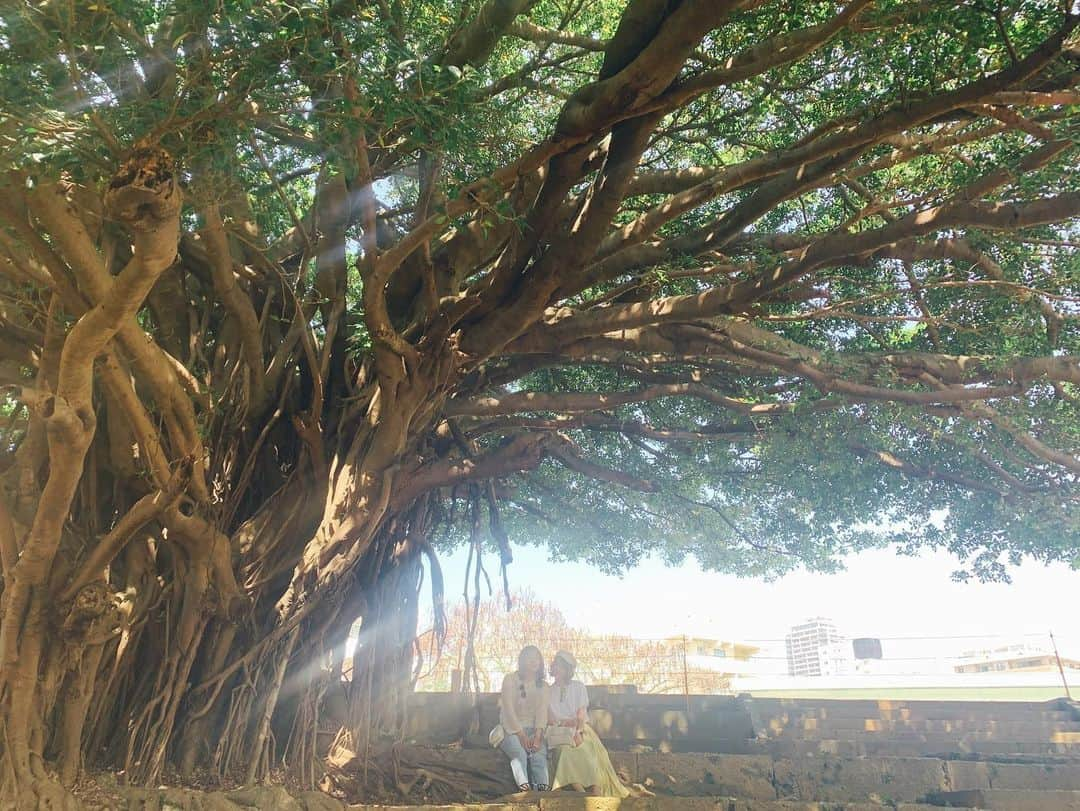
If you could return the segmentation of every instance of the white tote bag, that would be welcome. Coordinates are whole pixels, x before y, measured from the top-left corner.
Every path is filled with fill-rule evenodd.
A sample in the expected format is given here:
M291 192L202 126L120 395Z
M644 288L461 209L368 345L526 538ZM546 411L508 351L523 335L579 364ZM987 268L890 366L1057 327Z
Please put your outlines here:
M549 747L574 746L574 728L562 726L548 725L545 736Z

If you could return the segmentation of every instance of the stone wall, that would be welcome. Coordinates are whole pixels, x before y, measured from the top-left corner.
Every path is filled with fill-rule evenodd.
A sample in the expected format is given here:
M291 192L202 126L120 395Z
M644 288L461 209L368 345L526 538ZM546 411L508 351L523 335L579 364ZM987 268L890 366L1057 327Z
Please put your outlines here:
M622 750L649 749L661 751L714 752L747 752L746 742L754 737L750 708L743 699L727 696L641 695L630 689L594 687L589 689L591 724L609 748ZM445 693L415 693L411 700L406 737L417 742L443 744L464 739L468 743L482 744L499 717L497 694L481 694L474 706L471 696Z
M630 688L591 687L590 722L611 751L753 754L763 751L754 739L769 738L774 752L788 746L788 755L823 753L857 755L892 754L935 755L947 752L1037 754L1061 752L1080 740L1079 726L1061 723L1080 720L1080 716L1064 700L1041 703L1013 702L963 702L829 701L699 695L643 695ZM412 696L406 738L417 743L438 745L462 741L468 746L486 746L488 732L498 723L498 695L482 693L475 702L467 695L443 693L417 693ZM906 740L910 745L908 751L898 749Z

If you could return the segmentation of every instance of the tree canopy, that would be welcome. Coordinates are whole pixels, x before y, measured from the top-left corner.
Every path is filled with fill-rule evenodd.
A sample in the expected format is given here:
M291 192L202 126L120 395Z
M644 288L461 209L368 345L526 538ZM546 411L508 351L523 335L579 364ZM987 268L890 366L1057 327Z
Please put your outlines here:
M1080 252L1077 120L1080 15L1063 0L847 0L420 0L253 2L48 1L6 4L0 14L0 562L0 682L3 782L47 796L46 761L70 784L88 756L153 782L168 762L264 774L269 752L306 765L318 758L303 735L270 736L270 719L299 729L317 717L318 691L274 716L280 685L300 670L308 680L339 675L344 639L358 617L396 631L364 651L371 679L397 685L406 672L423 559L440 587L435 546L465 541L511 561L513 543L546 543L554 554L618 570L651 553L755 577L833 566L860 547L949 548L968 574L1000 579L1020 557L1075 562L1080 543Z

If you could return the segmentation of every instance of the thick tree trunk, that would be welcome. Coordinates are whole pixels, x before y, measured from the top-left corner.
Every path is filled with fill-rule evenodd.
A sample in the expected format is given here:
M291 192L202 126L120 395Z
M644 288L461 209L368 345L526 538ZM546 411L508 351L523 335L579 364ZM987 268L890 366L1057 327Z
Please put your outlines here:
M395 573L402 566L415 572L423 538L416 505L394 503L393 490L403 491L403 474L391 464L415 438L406 430L407 412L397 399L396 419L370 424L367 438L356 438L331 487L302 487L304 507L320 489L328 493L318 525L305 536L279 539L297 550L312 549L306 558L257 575L282 584L268 595L271 620L260 620L245 601L235 602L222 584L233 579L228 554L218 568L215 544L227 542L186 509L198 509L187 501L159 511L168 538L137 535L137 527L119 527L124 553L110 564L115 576L129 585L124 603L98 579L84 584L76 575L62 591L46 581L31 584L17 633L17 654L3 673L5 757L14 771L4 782L3 800L28 808L47 807L64 796L54 781L71 787L89 758L97 766L123 768L130 781L157 783L170 758L188 775L198 763L253 783L275 762L287 740L270 737L271 722L289 732L288 739L313 741L303 749L308 782L320 776L311 766L325 755L330 742L314 740L319 700L305 717L295 715L297 705L277 706L283 683L291 696L326 690L326 673L319 663L341 654L323 641L343 645L349 628L360 615L380 629L353 672L358 674L349 693L348 741L366 740L368 724L387 725L386 700L398 707L409 682L417 582ZM266 502L267 530L306 523L288 512L288 499ZM25 572L16 567L11 584L3 592L5 624L12 622ZM151 576L154 560L176 567L172 593L159 591ZM413 609L404 621L382 622L381 614L402 599ZM327 567L339 546L348 544L349 560ZM345 512L336 499L356 498L357 510ZM46 769L46 756L58 764L55 776ZM67 446L75 454L86 447L70 441ZM369 711L373 705L384 709L375 719ZM261 534L255 541L273 545Z

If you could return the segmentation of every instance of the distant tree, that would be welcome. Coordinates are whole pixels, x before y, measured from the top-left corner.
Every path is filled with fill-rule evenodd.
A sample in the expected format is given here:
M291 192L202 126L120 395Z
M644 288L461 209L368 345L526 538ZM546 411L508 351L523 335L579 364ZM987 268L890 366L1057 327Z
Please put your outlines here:
M569 650L580 661L576 677L591 685L633 685L642 693L705 693L719 693L730 688L730 674L703 666L697 650L680 637L660 640L640 640L629 636L599 635L570 625L558 607L541 599L530 589L514 591L509 611L501 597L481 600L477 611L470 605L460 601L448 612L445 637L441 649L432 632L419 637L423 660L417 690L448 691L455 685L454 671L459 671L463 689L497 693L503 675L515 669L518 652L527 644L537 645L544 655L546 667L559 649ZM748 657L756 650L752 647L727 644L733 656ZM705 656L713 657L718 643L709 648ZM475 617L475 631L470 646L470 628Z

